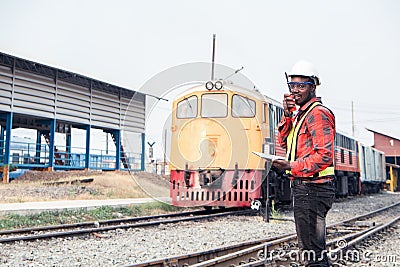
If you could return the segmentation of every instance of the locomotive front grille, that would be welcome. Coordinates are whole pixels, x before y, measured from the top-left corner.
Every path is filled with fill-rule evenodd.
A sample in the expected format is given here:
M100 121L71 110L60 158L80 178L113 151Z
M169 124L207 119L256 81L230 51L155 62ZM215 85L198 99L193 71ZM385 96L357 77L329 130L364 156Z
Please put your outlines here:
M200 176L198 172L191 172L190 183L191 186L187 187L185 183L182 181L183 177L172 174L171 191L172 204L178 206L223 206L227 207L232 206L249 206L251 201L261 194L261 171L239 171L239 177L234 185L232 182L234 179L234 170L230 171L226 171L223 179L219 178L220 187L205 186L201 186L194 181L198 181Z

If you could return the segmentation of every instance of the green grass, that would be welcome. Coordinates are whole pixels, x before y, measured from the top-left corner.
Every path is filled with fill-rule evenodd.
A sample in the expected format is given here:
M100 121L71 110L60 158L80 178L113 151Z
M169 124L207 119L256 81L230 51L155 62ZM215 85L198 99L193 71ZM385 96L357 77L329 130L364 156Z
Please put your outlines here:
M8 229L23 228L39 226L75 223L89 221L96 221L112 219L123 217L131 217L165 213L172 212L177 212L184 209L176 207L163 203L156 203L147 203L139 205L134 205L126 207L120 207L116 208L110 207L101 207L93 209L80 209L60 211L43 212L41 213L21 216L23 215L12 214L6 215L0 218L0 230Z
M280 210L279 209L275 209L275 203L276 202L272 201L271 206L271 218L278 219L283 217L282 213L281 215L280 212L279 212Z

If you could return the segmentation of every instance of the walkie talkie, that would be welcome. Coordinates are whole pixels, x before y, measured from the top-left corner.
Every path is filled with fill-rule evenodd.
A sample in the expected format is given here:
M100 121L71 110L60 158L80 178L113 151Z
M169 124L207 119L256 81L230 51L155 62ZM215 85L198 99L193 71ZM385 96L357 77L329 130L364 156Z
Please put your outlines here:
M285 75L287 83L288 88L290 93L291 93L291 89L290 88L288 76L286 72L285 71ZM296 111L296 107L287 108L289 109L289 112L293 112ZM287 104L288 104L287 100L286 103Z

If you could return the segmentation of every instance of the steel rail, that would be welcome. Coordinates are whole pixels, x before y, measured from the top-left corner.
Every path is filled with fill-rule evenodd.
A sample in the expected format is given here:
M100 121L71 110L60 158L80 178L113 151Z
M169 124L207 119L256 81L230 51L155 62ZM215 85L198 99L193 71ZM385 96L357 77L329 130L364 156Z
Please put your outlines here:
M359 216L355 216L349 219L344 220L334 224L333 224L329 226L334 226L340 224L344 224L348 222L356 221L358 220L367 218L374 215L385 211L400 205L400 202L397 202L397 203L375 210Z
M360 232L358 232L350 236L342 238L335 239L328 242L327 243L327 247L329 247L337 245L340 241L346 240L351 240L351 239L362 235L371 231L377 227L373 226ZM241 267L245 267L266 266L266 262L265 258L261 259L260 258L252 260L251 257L246 263L240 264ZM275 259L274 266L283 266L284 264L288 264L288 260L280 261L276 261ZM264 256L266 251L265 248L267 247L264 247L264 253L261 255ZM199 265L202 266L204 265Z
M262 259L263 253L260 258L260 252L264 251L264 255L269 251L277 247L281 244L287 242L296 238L296 234L292 236L288 237L290 239L280 239L270 242L258 245L253 247L238 251L229 255L227 255L204 262L196 264L191 266L195 267L212 266L234 266L238 265L243 266L268 266L266 259ZM400 202L359 216L353 217L347 220L332 224L328 228L360 220L361 219L367 218L400 205ZM372 227L366 230L356 233L349 237L347 237L347 240L352 240L352 238L356 238L356 240L363 240L363 236L368 236L382 228L386 226L385 225L378 228L376 227ZM274 261L274 259L271 259L271 266L275 266L275 264L286 265L291 264L287 261ZM329 244L337 243L338 239ZM246 258L246 261L239 259ZM258 254L258 259L254 257ZM353 240L349 242L352 244Z
M357 237L353 238L348 242L347 242L346 246L337 248L331 251L332 255L336 255L340 252L346 251L347 250L361 243L370 237L376 234L386 230L394 225L398 222L400 221L400 216L399 216L394 219L390 221L389 222L377 227L375 227L369 231L367 231L361 235Z
M273 248L284 242L289 242L297 239L296 233L290 233L285 235L267 239L262 239L255 241L251 241L243 242L238 244L190 254L155 260L126 266L132 267L169 266L193 266L197 267L204 266L234 266L240 264L240 266L257 266L258 262L264 264L265 264L265 260L259 261L258 258L261 250L265 248ZM392 205L375 210L359 216L357 216L328 225L327 229L333 228L337 226L346 224L364 219L388 210L395 207L399 206L400 202L399 202ZM236 260L244 255L247 255L247 260L253 261L249 263L238 260ZM356 233L356 235L361 235L371 230L372 229L368 229L360 233Z
M163 218L170 218L183 216L183 217L187 216L196 215L202 215L220 213L221 210L216 209L211 211L203 210L198 210L185 212L166 214L153 215L138 217L125 218L106 220L85 222L57 225L52 225L35 227L23 228L19 229L1 230L0 232L0 236L4 235L13 234L18 234L29 233L37 231L56 230L68 229L72 228L85 227L89 227L94 225L98 223L98 225L109 225L127 223L143 221L156 219ZM231 211L234 209L226 209L223 211Z
M232 215L242 215L252 213L254 212L251 210L243 210L239 211L226 211L212 214L204 215L199 215L193 216L193 212L188 212L191 214L186 214L186 217L180 218L161 220L151 221L139 223L135 223L112 225L111 226L95 227L70 231L65 231L55 232L40 234L36 234L24 236L16 236L12 237L0 238L0 243L6 243L20 241L28 241L51 238L56 237L61 237L81 235L99 232L109 231L119 229L138 228L143 227L156 226L162 224L168 224L189 221L205 220L220 217ZM182 214L173 214L173 217L182 216ZM158 218L163 216L146 216L149 217L153 217ZM41 229L41 227L38 227L34 229ZM93 221L90 225L94 225ZM68 224L66 228L70 228ZM61 228L54 228L59 230ZM117 220L111 220L114 222ZM51 226L49 230L52 230ZM25 231L28 229L24 229L24 233ZM16 233L12 231L8 232Z

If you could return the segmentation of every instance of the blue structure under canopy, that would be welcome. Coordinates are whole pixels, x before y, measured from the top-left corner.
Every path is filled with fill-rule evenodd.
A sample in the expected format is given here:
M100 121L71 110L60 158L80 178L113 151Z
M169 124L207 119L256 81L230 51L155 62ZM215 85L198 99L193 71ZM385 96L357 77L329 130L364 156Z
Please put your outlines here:
M80 75L2 53L0 53L0 168L4 182L9 180L9 172L16 169L66 170L70 169L131 170L144 170L145 128L145 107L146 99L144 94L93 79ZM93 139L93 132L101 132L106 139L105 147L95 148L94 144L100 140ZM23 129L37 131L33 139L22 132L17 137L13 134L16 129ZM72 144L77 139L84 145L77 147ZM62 136L62 142L55 140L58 135ZM77 131L83 134L74 136Z

